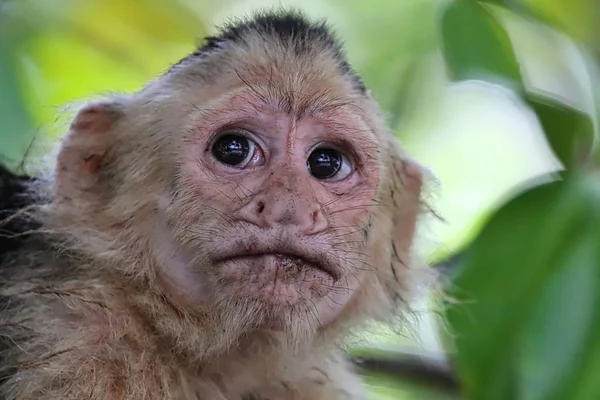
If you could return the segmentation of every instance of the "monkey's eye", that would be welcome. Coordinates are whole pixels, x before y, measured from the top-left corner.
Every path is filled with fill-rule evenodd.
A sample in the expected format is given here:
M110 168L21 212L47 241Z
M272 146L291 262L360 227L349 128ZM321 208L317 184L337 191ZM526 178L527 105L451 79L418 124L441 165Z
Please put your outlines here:
M331 148L317 148L311 152L308 158L307 165L310 172L314 177L320 180L330 180L337 181L346 178L352 171L352 167L350 162L343 154L336 150Z
M254 158L257 148L255 143L242 135L234 133L227 133L219 138L212 146L212 153L215 158L222 163L231 166L242 168L248 165Z

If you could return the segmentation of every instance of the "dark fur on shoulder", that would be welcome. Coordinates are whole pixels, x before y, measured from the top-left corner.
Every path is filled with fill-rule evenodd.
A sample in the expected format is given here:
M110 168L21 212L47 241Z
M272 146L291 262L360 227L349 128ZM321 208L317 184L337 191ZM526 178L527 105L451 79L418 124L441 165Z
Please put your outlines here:
M19 247L26 238L28 232L40 226L25 216L16 213L34 203L33 198L28 195L28 188L36 179L26 174L20 175L12 171L4 165L0 164L0 260Z
M75 275L75 270L58 258L53 236L43 233L43 224L35 218L33 209L43 204L35 193L34 187L39 178L26 174L20 174L0 163L0 310L2 314L0 321L0 400L6 399L6 383L24 364L23 359L29 364L35 360L20 357L28 352L20 346L35 336L34 330L28 325L32 320L32 313L39 311L39 307L30 302L32 296L42 296L50 294L54 283L69 279Z
M0 164L0 283L1 287L9 278L6 270L13 264L11 260L15 258L16 252L27 240L28 232L39 227L39 224L34 223L28 218L17 213L19 211L33 204L33 198L27 194L29 185L36 180L32 177L24 174L20 175L10 170L7 166ZM5 353L13 344L13 338L0 335L0 385L10 377L15 371L12 366L6 364ZM7 296L0 296L0 309L7 310L15 305L14 299Z

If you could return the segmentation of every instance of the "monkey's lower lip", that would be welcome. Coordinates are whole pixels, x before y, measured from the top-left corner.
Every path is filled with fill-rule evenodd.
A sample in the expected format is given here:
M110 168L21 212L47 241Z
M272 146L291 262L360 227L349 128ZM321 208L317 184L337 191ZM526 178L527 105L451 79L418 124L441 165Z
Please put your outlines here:
M336 280L340 278L338 273L335 269L328 266L324 263L321 263L315 260L304 258L306 257L296 254L274 252L265 252L263 253L239 254L223 258L218 262L225 262L234 260L253 259L270 256L283 261L284 260L294 264L302 265L320 270L326 273Z

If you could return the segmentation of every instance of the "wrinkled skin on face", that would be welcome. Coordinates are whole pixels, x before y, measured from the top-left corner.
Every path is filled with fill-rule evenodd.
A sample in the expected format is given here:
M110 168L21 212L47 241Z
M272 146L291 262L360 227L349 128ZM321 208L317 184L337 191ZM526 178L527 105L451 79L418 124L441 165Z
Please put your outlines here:
M375 148L374 137L353 135L347 133L368 130L367 126L344 109L336 109L318 116L295 116L264 104L247 89L224 99L218 114L204 113L200 119L192 115L182 151L177 192L166 213L171 231L184 248L185 271L177 276L170 274L176 287L186 287L192 282L206 282L213 290L189 287L190 301L202 302L205 296L227 300L260 304L270 323L277 325L294 313L318 313L320 324L327 324L351 298L352 292L349 282L357 279L357 274L370 267L368 256L364 252L366 245L362 230L368 222L378 186L376 157L363 150ZM234 166L222 162L214 150L218 141L232 135L248 145L246 161ZM337 169L324 162L325 172L337 171L332 176L322 180L317 169L313 172L309 160L313 154L312 167L322 165L313 160L321 149L333 150L341 164ZM180 218L177 210L186 210L186 218Z

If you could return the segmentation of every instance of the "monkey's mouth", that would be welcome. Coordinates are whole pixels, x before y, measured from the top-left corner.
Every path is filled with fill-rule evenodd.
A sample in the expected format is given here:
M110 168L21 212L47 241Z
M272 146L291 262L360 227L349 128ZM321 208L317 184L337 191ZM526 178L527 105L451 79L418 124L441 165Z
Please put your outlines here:
M336 281L340 279L341 275L338 269L327 260L322 260L315 256L291 252L246 252L230 255L216 260L221 263L232 261L237 261L253 263L272 259L278 267L285 269L312 269L324 272Z
M257 300L263 304L268 304L275 307L289 308L299 304L310 305L327 295L341 277L341 268L336 264L336 260L331 254L316 246L312 246L308 249L293 243L262 244L250 243L237 243L224 249L218 254L213 254L216 268L214 272L223 291L232 298Z

